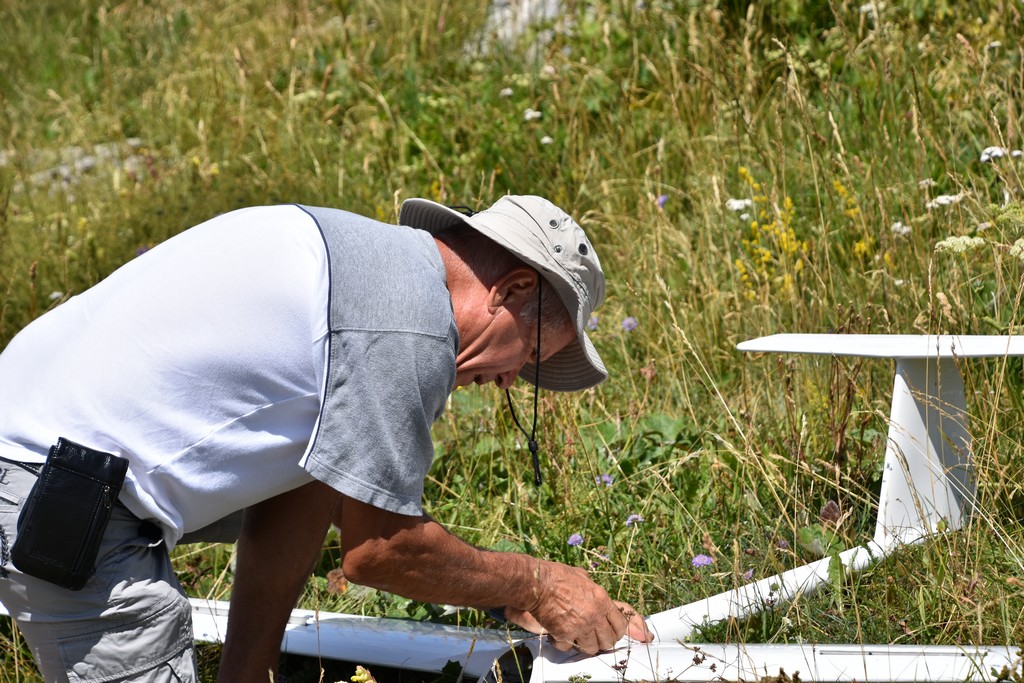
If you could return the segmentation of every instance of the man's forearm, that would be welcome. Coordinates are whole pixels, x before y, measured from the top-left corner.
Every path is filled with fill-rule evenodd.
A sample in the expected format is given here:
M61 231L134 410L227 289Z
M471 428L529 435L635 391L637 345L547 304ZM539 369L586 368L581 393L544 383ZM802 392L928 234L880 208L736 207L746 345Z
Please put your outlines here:
M237 549L236 566L228 628L218 678L219 683L268 681L268 671L276 671L284 628L321 548L339 494L322 484L313 483L265 501L246 510Z
M371 541L355 551L347 551L343 565L346 577L355 582L424 602L457 604L484 608L511 605L527 610L533 609L538 599L542 561L522 554L493 552L474 547L453 536L433 520L424 517L420 526L399 531L385 540Z

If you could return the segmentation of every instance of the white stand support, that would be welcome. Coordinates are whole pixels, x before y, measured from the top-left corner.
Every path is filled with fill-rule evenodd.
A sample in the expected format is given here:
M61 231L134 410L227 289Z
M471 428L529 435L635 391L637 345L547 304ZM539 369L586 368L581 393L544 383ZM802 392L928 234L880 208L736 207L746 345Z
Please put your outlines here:
M896 364L887 443L874 542L886 551L894 545L911 543L936 532L943 527L950 530L960 529L973 508L976 484L973 478L972 443L967 424L964 387L958 364L961 358L1024 356L1024 337L989 336L789 334L780 334L743 342L736 348L749 352L780 352L895 359Z
M896 366L883 475L874 539L865 545L839 554L839 560L849 572L860 572L901 545L917 542L939 531L960 529L974 506L976 485L973 478L972 443L968 429L964 386L957 362L963 358L1024 356L1024 337L988 336L780 334L739 343L739 351L793 353L894 359ZM787 602L815 590L828 580L829 557L753 583L650 616L647 621L662 642L689 638L698 626L717 623L730 618L744 618L763 610L767 603Z

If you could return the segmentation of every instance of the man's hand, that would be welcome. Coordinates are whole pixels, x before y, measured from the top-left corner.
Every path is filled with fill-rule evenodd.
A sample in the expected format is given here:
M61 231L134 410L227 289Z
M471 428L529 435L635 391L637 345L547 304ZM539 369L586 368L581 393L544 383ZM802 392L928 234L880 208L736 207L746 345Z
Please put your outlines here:
M541 562L538 571L538 597L536 605L528 612L506 609L506 615L514 622L525 628L539 625L549 636L555 649L565 651L574 648L588 655L610 649L625 635L641 642L650 642L653 638L642 617L629 605L611 600L605 590L592 581L584 570L553 562Z
M626 635L632 640L640 642L651 642L654 636L647 626L642 616L629 604L619 601L613 601L615 605L628 620ZM547 634L547 631L531 613L507 606L504 611L504 615L507 620L525 631L537 634Z

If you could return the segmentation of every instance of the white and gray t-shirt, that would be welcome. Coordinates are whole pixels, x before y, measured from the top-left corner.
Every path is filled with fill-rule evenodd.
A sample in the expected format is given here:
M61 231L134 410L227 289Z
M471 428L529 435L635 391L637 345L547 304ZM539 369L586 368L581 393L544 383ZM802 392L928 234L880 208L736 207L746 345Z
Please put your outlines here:
M13 339L0 357L0 457L41 461L58 436L130 458L130 469L120 499L135 515L161 523L167 543L248 506L318 478L355 499L401 514L420 514L423 479L434 455L429 432L454 384L458 338L440 254L429 234L335 210L274 205L233 211L183 232L123 266L100 283L35 320Z

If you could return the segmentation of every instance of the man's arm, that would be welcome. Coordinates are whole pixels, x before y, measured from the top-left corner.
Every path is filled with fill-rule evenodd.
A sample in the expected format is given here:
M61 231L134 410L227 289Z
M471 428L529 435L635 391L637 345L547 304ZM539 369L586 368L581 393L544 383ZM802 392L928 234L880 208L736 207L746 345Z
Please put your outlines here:
M612 602L605 590L592 581L584 570L515 553L502 553L475 548L450 534L431 518L396 515L343 496L333 522L342 530L343 568L346 577L354 582L384 590L420 601L482 607L505 606L511 615L529 614L549 633L556 648L564 650L574 647L587 654L610 648L625 634L644 642L652 638L639 614L624 615L624 606Z
M218 683L268 681L268 670L276 673L284 627L319 554L340 494L324 484L313 482L260 503L245 510L240 536L237 543L237 555L227 632L218 675Z

